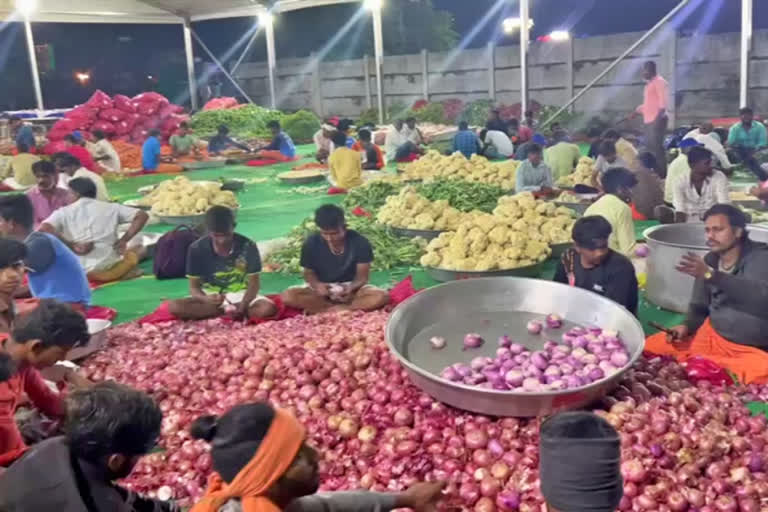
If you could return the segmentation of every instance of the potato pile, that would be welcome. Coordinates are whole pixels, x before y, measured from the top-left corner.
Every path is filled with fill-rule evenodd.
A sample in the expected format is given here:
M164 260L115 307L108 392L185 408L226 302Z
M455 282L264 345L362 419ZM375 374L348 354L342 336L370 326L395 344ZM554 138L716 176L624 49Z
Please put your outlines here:
M203 214L212 206L217 205L225 206L233 209L239 207L235 195L230 191L222 191L220 183L195 183L182 175L174 179L162 182L149 194L140 200L139 205L150 206L153 214L165 216L183 216Z
M506 196L500 199L497 207L492 214L473 212L466 214L456 230L445 233L430 241L420 263L425 266L450 270L479 271L506 270L529 266L546 260L551 253L550 244L570 241L570 229L574 223L572 210L542 201L536 201L531 193L523 193L513 196Z
M420 230L431 230L440 231L456 229L465 214L450 206L447 200L440 200L432 202L416 192L415 188L411 186L406 186L396 195L387 196L385 203L379 210L377 217L377 222L393 227Z
M496 163L478 155L474 155L468 160L461 153L456 152L449 156L443 156L438 151L430 150L418 160L404 166L404 180L426 180L443 177L458 178L466 181L493 184L497 185L506 190L512 190L515 186L515 175L520 162L511 160Z
M578 184L581 184L589 186L595 186L593 178L594 176L594 165L595 161L591 158L585 156L580 158L576 167L576 168L572 174L559 178L556 182L556 186L568 187L572 187Z

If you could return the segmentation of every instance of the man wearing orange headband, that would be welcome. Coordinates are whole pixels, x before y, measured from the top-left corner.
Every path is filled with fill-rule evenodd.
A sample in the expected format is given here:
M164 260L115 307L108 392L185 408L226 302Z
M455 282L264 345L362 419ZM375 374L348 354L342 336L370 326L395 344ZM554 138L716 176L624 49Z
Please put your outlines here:
M197 419L191 427L192 436L211 443L211 454L215 471L211 476L206 494L189 512L279 512L285 510L292 512L381 512L399 508L410 508L417 511L433 510L445 483L419 483L402 493L378 493L362 491L316 494L319 486L318 453L305 442L306 434L304 427L289 413L264 403L240 404L220 417L204 416Z

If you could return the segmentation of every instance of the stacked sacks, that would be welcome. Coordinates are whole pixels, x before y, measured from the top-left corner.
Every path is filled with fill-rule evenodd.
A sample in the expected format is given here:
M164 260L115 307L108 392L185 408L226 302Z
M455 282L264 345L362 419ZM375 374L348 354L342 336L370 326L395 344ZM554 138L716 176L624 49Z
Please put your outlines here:
M88 139L91 131L101 130L111 138L142 145L150 130L159 129L165 141L178 129L179 124L186 119L183 107L172 104L161 94L154 92L146 92L131 98L118 94L112 98L98 89L87 102L66 113L64 118L55 123L48 134L48 139L52 142L60 141L69 134L77 130L82 132Z

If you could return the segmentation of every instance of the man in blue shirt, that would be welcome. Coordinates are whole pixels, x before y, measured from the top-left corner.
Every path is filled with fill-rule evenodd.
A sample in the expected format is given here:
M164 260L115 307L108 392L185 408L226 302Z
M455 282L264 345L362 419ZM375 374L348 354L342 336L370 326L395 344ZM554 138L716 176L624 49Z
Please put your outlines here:
M145 141L142 147L142 165L145 173L155 173L160 163L161 147L159 139L160 131L155 129L150 131L148 137Z
M44 299L54 299L84 308L88 306L91 300L91 293L85 272L76 254L54 235L33 230L34 218L34 210L29 198L21 194L14 194L0 197L0 235L21 241L27 246L27 255L24 262L29 271L29 289L33 297ZM73 243L73 249L79 254L86 254L93 249L93 244L89 242Z
M15 131L15 142L17 147L23 144L30 148L36 148L36 142L32 127L28 124L23 122L21 118L17 116L12 116L10 119L10 125L12 130Z
M755 152L764 149L768 146L768 139L766 127L761 123L754 120L754 115L752 109L748 107L744 107L740 111L741 122L735 124L730 128L727 143L730 149L734 151L740 160L757 176L760 181L768 180L768 174L761 168L760 164L755 157Z
M296 155L296 150L293 142L289 135L282 131L279 121L274 120L267 123L267 127L272 131L273 138L271 143L260 151L259 154L261 157L279 161L287 161L294 160Z
M472 155L480 152L480 141L476 133L468 129L468 122L463 121L458 124L459 131L455 136L453 142L453 152L459 152L469 159Z

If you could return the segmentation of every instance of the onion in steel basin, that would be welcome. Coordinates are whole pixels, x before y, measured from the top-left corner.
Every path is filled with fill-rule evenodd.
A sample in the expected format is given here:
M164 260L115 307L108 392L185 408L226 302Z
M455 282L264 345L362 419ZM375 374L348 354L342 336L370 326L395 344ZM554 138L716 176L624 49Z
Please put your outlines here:
M436 336L432 336L429 341L433 349L441 349L445 347L446 343L446 341L444 337Z
M464 349L471 349L480 347L483 343L483 338L478 334L474 333L470 333L464 336Z
M543 328L543 324L539 321L535 320L532 320L527 323L527 329L530 334L539 334L542 332Z
M507 336L502 337L495 357L474 357L468 368L460 362L451 366L462 375L458 382L468 385L503 391L508 390L516 392L535 392L558 391L581 387L613 375L629 364L630 355L617 332L593 327L587 328L575 327L565 333L567 342L560 344L551 339L544 342L542 350L530 351L521 344L511 342ZM562 327L562 318L549 318L549 325L555 325L557 319ZM453 377L452 372L447 372L449 377Z

